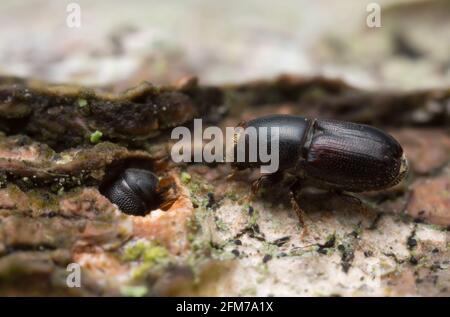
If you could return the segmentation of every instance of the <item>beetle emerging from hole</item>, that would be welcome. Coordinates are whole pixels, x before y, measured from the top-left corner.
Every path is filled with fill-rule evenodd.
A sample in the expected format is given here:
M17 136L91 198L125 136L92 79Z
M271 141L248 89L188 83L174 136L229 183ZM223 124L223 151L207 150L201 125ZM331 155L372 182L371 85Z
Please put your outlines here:
M290 186L291 201L303 226L303 213L296 200L295 193L304 186L312 186L317 188L340 192L358 192L382 190L389 188L399 183L408 173L408 164L401 145L390 135L376 128L366 125L333 120L311 119L299 116L287 115L268 115L239 124L245 131L235 135L234 156L238 156L239 151L246 151L240 155L246 159L240 162L235 159L232 165L237 170L260 167L268 162L262 162L258 155L256 161L250 161L248 153L252 141L259 146L259 134L255 135L257 140L251 140L245 129L252 126L258 131L267 131L267 147L271 150L271 128L278 128L278 135L279 167L277 172L263 175L252 184L253 194L258 191L263 182L275 183L281 179L284 173L292 174L295 178L295 182ZM240 137L245 137L243 148L237 146Z
M158 199L158 195L159 179L154 173L148 170L140 168L125 168L111 184L107 184L104 188L100 189L106 197L113 203L117 205L122 212L132 215L144 215L149 209Z

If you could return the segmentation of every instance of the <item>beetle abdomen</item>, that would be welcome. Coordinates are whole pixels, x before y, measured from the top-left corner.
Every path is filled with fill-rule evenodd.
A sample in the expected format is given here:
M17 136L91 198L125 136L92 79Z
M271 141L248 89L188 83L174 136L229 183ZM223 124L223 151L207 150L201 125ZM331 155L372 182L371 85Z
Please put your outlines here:
M157 198L157 189L159 182L158 177L150 171L144 169L134 168L128 168L124 170L112 184L107 184L106 188L103 191L104 195L113 203L117 205L122 212L133 215L144 215L151 204L154 203Z
M147 208L143 200L130 189L124 180L118 180L105 192L105 196L107 196L111 202L115 203L119 208L123 212L127 214L137 215Z
M371 126L331 120L316 120L312 128L311 141L308 145L304 168L308 176L320 181L324 182L333 187L354 192L377 190L393 186L401 180L406 172L406 161L403 156L403 151L399 143L391 136Z

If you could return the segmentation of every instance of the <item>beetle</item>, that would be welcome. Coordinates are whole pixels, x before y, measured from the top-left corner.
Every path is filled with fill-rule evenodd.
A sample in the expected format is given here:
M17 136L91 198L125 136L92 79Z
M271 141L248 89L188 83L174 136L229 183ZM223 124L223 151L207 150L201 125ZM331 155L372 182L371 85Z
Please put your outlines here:
M296 180L291 187L291 199L297 212L301 211L295 200L295 191L304 185L311 185L318 188L341 192L358 192L382 190L389 188L399 183L408 173L408 162L401 146L392 136L374 127L362 124L326 119L309 119L301 116L287 115L267 115L240 124L241 131L234 136L234 159L232 165L237 170L260 167L264 164L258 155L255 161L249 161L250 142L254 141L258 142L258 154L260 133L267 133L265 139L270 150L271 146L270 134L273 128L278 128L278 139L279 167L277 172L262 176L252 184L252 188L255 193L265 180L274 181L280 178L280 174L287 172L294 175ZM246 132L248 127L257 128L256 140L252 140ZM245 137L242 147L238 147L240 137ZM240 151L244 159L240 161L236 159Z
M116 179L106 185L102 190L103 194L113 203L117 205L122 212L133 215L144 215L149 209L158 199L158 193L159 179L154 173L146 169L129 167L123 170Z

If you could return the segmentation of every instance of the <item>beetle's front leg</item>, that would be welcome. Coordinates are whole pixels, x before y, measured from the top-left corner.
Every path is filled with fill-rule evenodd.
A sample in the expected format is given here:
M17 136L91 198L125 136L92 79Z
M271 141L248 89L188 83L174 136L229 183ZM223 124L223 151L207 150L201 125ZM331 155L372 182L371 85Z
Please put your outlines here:
M297 178L296 179L289 189L289 195L291 203L292 206L297 215L298 219L304 230L302 234L302 237L308 234L308 230L304 218L305 220L305 213L301 207L299 205L296 197L296 193L300 190L301 190L301 179Z
M349 193L342 190L336 189L331 189L328 191L332 194L334 194L344 199L351 203L355 203L359 205L363 205L363 204L362 200L358 197L354 196L354 195Z
M283 173L281 172L276 172L274 173L261 175L259 178L252 182L251 187L252 195L256 195L259 191L263 185L270 184L275 184L279 182L283 179Z

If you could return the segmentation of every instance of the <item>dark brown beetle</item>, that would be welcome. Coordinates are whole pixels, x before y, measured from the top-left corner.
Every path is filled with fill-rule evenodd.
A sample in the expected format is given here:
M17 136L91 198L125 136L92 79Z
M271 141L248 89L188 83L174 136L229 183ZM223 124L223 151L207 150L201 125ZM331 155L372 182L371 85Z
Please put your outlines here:
M392 136L376 128L366 125L333 120L309 119L300 116L284 115L270 115L251 120L242 124L243 128L253 127L257 129L265 126L268 136L274 127L279 129L278 145L279 157L279 167L276 173L263 176L255 182L253 187L256 191L264 179L273 180L279 177L280 173L288 172L298 177L293 187L291 193L301 184L310 184L319 188L341 191L354 192L360 192L386 189L399 183L407 175L408 165L402 147ZM237 169L260 167L263 163L259 158L252 162L248 160L249 144L249 135L245 132L235 136L235 158L232 166ZM237 162L237 152L245 150L243 161ZM244 147L237 147L238 140L245 135ZM271 148L270 135L266 145ZM257 140L261 135L257 134Z
M122 212L133 215L144 215L159 197L157 191L159 183L159 179L155 174L148 170L139 168L127 168L121 172L114 181L101 189L102 193L113 203L117 205Z

